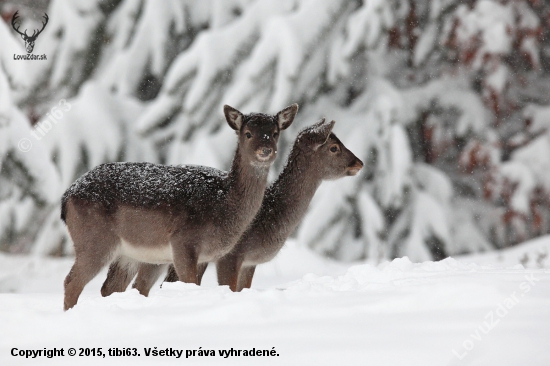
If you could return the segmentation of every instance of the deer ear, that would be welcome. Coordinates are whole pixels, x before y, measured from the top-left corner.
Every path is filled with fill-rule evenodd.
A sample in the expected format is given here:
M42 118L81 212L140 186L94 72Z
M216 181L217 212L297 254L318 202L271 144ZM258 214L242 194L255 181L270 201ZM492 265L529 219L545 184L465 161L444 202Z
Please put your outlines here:
M297 113L299 108L298 104L295 103L285 108L276 114L277 122L280 130L284 130L289 127L292 123Z
M324 143L329 139L330 135L331 134L335 124L335 122L333 119L331 122L327 123L324 124L322 128L322 133L324 136Z
M237 131L239 131L242 125L243 119L243 115L239 110L235 109L228 105L224 105L224 114L227 122L231 128Z
M333 128L335 124L335 122L333 119L332 121L327 123L324 118L315 125L318 125L317 129L319 138L318 142L314 148L314 150L316 150L327 142L332 132Z

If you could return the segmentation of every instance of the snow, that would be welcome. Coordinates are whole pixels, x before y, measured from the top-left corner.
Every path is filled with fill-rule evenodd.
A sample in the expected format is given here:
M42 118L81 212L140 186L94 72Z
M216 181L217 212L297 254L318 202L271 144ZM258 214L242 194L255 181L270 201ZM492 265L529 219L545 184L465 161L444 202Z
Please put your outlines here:
M463 4L458 6L456 14L458 21L457 34L458 40L464 47L474 49L475 45L472 37L478 37L481 45L473 62L474 66L478 68L487 65L487 58L493 56L499 56L510 52L513 47L511 35L515 36L515 32L525 32L525 34L540 27L539 19L530 7L522 2L507 3L488 0L480 0L473 7ZM538 66L538 54L534 48L535 37L531 35L522 38L521 47L530 57L534 64ZM519 29L515 30L516 21Z
M239 105L256 94L258 81L268 70L273 69L274 90L270 91L270 99L268 106L268 111L275 111L282 106L286 105L295 100L296 84L301 72L305 72L305 60L313 53L315 48L319 47L319 42L327 32L327 28L333 27L330 21L348 5L342 1L331 1L305 0L296 11L287 16L280 15L271 17L262 28L263 35L252 51L249 59L238 75L239 77L227 92L226 97L230 102ZM310 16L314 12L317 16Z
M428 27L425 33L422 34L415 49L414 58L414 65L420 65L427 58L430 52L434 47L437 40L437 36L439 35L438 28L436 23L431 23Z
M380 260L388 257L388 253L384 252L384 247L381 236L384 229L384 218L380 209L370 194L364 190L359 192L357 199L358 210L361 214L362 222L361 222L363 230L365 230L365 236L367 240L367 258L370 258L374 260Z
M53 157L56 152L59 156L58 166L61 173L63 186L68 187L82 172L78 171L79 165L88 163L84 170L88 170L106 161L117 161L122 153L129 160L138 161L151 154L150 147L145 143L140 143L138 147L134 146L137 139L132 123L142 110L141 106L133 99L107 93L106 88L98 83L92 81L84 84L75 98L66 101L66 107L59 108L64 113L56 124L52 124L52 128L40 142L46 146ZM83 155L87 156L88 161L83 163ZM47 117L45 116L38 122L47 121ZM57 100L54 105L62 105Z
M219 75L225 71L231 70L242 61L243 56L258 37L257 33L263 29L262 24L266 19L285 11L289 6L288 2L282 1L268 1L263 3L256 2L246 9L242 17L242 21L229 23L225 27L215 28L201 33L191 47L179 55L174 61L166 76L165 86L161 94L172 93L176 86L186 81L191 75L195 74L184 103L184 108L189 111L197 109L197 104L204 101L205 94L210 93L209 86ZM173 100L173 104L181 104L181 100ZM142 121L140 125L144 126L151 123ZM230 97L228 103L233 103Z
M345 260L365 258L387 259L399 253L413 259L427 259L427 234L436 231L450 254L478 251L550 232L550 214L546 198L550 188L547 161L550 145L545 127L549 126L546 49L543 37L548 28L544 18L549 2L479 0L468 5L457 0L434 0L420 2L372 0L359 1L301 0L167 0L162 2L127 0L111 2L79 0L36 2L35 15L21 13L25 26L35 27L45 11L51 19L35 45L35 53L49 56L45 62L14 61L13 54L24 54L24 43L8 23L16 3L2 5L4 22L0 22L0 159L3 169L0 184L0 248L11 252L72 253L62 222L58 218L60 193L81 175L99 164L116 161L141 161L170 164L202 164L227 171L234 151L234 132L225 126L221 105L228 103L244 111L272 112L297 101L302 107L294 132L322 117L337 121L335 133L366 165L358 176L319 191L302 225L303 243L327 255ZM63 99L73 106L56 125L45 115ZM51 128L39 142L28 135L37 118L39 126ZM290 149L295 135L281 135L279 157ZM29 136L34 148L26 154L17 149L16 143ZM269 174L275 178L285 163L280 157ZM8 173L14 158L21 167L14 176ZM417 240L409 253L401 245L411 242L413 234Z
M418 115L418 111L427 109L431 103L435 102L445 108L456 108L461 111L461 115L455 126L457 135L463 136L470 132L475 132L481 135L491 120L487 113L483 104L475 93L468 89L465 79L461 77L454 79L443 77L444 78L429 82L419 87L410 88L402 92L404 104L400 110L401 118L407 123L414 122Z
M13 83L12 88L16 91L28 85L28 81L26 75L27 67L21 67L22 64L13 59L13 54L21 54L25 53L24 44L18 42L19 40L11 36L9 27L5 22L0 22L0 38L2 41L2 47L0 47L0 63L2 71L0 73L8 75L11 83ZM0 101L0 110L2 110L4 105L7 101L6 91L2 91L2 101Z
M308 214L303 220L298 229L298 240L311 246L317 248L319 252L330 251L331 247L339 238L345 230L342 225L346 226L350 222L344 218L350 214L350 210L347 198L349 192L356 183L352 178L333 181L326 181L321 184L311 202ZM329 225L334 223L339 222L339 225Z
M487 53L504 54L510 51L511 45L510 39L506 34L506 28L512 26L514 20L513 13L511 8L493 1L487 0L482 0L477 3L474 9L471 12L465 4L458 7L457 15L460 20L460 24L457 34L460 41L466 43L470 41L470 37L474 34L480 34L483 41L483 51L479 54ZM476 61L480 63L481 59Z
M208 365L334 365L338 364L403 365L548 365L550 361L549 340L550 270L529 265L524 269L509 251L503 251L506 260L500 261L497 253L479 257L448 258L438 262L413 263L405 257L375 266L367 263L343 264L321 258L291 240L271 263L258 266L252 289L233 294L227 287L216 287L213 267L206 271L203 287L181 283L165 283L161 289L156 285L147 299L133 290L102 298L99 293L105 270L87 286L77 306L64 314L62 310L62 282L72 263L72 259L40 258L0 254L0 335L0 365L46 364L67 365L181 364L185 362ZM34 360L10 356L12 347L28 349L83 347L136 347L141 357L107 357L100 361L93 357L64 357ZM216 350L216 357L195 356L184 360L171 357L145 357L144 348L170 349L187 350ZM218 350L231 349L276 349L279 357L219 357ZM515 253L550 247L550 236L514 248ZM495 326L490 329L491 317Z
M524 213L529 213L529 192L534 189L536 183L532 173L531 172L528 167L520 162L511 161L501 164L500 172L504 178L509 180L509 181L517 183L517 187L512 196L510 202L510 206L515 210Z
M407 185L408 177L412 162L412 155L405 129L399 125L391 126L388 144L388 160L384 162L388 170L386 178L385 192L381 193L382 197L381 199L386 206L392 206L397 207L401 206L403 187Z
M505 66L499 65L496 69L491 72L486 79L486 83L488 87L499 93L504 92L508 78L510 73L509 69Z
M65 85L76 86L82 83L83 70L86 66L87 57L92 57L89 53L89 45L97 36L97 28L104 20L104 16L99 6L99 1L93 1L71 0L70 2L56 0L51 2L48 12L50 17L48 24L36 45L34 53L39 54L47 54L48 59L40 63L36 63L27 69L29 78L36 85L42 86L46 84L53 89L61 88Z
M545 236L533 239L516 246L498 251L492 251L464 256L463 258L468 261L483 264L497 264L503 266L513 266L519 263L528 269L546 268L550 267L550 240L550 236Z
M521 182L527 180L531 177L535 180L535 183L543 186L546 188L550 188L550 179L545 173L550 169L550 165L546 157L550 155L550 138L548 135L544 135L534 140L528 145L517 149L512 155L512 160L516 163L524 166L527 171L524 176L517 178ZM527 182L522 184L528 184ZM528 182L533 185L535 184Z
M364 2L362 7L350 16L346 26L346 31L348 36L342 50L343 56L350 59L357 51L361 46L372 47L377 42L385 28L389 28L393 25L394 21L391 9L391 4L383 0L372 0Z
M164 35L171 31L177 36L181 35L186 26L184 16L185 12L179 1L170 0L161 6L156 2L152 1L138 2L125 2L118 10L116 15L112 17L109 26L109 33L114 39L113 48L122 51L115 54L109 62L107 70L102 75L106 83L116 85L118 91L123 94L132 94L137 88L143 74L148 71L158 78L162 77L168 63L166 50L174 47ZM136 30L131 27L133 22L137 17L141 18ZM120 23L121 31L117 29Z
M19 232L23 230L35 219L34 214L38 203L42 205L50 204L58 199L59 188L60 182L56 173L54 164L48 157L46 149L35 141L31 141L31 129L28 119L14 102L14 96L10 88L10 82L17 84L17 74L10 74L11 70L10 63L3 58L4 51L13 51L7 41L8 47L0 49L0 182L0 216L2 222L0 226L0 238L4 238L14 232ZM12 181L8 178L9 174L17 178ZM34 193L31 198L26 190L30 190ZM6 31L0 23L0 33ZM23 184L24 179L20 178L24 175L28 181Z
M419 187L428 192L441 204L446 204L453 196L452 184L448 177L440 171L432 166L422 163L416 163L414 173L413 175Z
M429 238L434 237L443 242L443 245L450 242L449 220L446 219L446 214L441 205L430 195L423 192L417 192L414 198L411 209L410 216L410 222L411 232L403 247L403 253L408 253L413 261L424 261L433 258L425 243ZM446 252L446 248L441 248Z

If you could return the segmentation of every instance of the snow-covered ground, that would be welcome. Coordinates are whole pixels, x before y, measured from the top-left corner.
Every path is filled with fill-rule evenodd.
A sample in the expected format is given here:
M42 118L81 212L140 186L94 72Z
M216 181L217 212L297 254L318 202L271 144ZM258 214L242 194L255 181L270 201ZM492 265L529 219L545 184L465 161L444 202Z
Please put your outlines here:
M550 259L543 258L550 248L550 236L495 254L488 254L415 264L404 258L374 266L370 264L345 265L321 258L291 241L274 261L258 267L252 290L232 294L227 287L216 287L214 269L209 267L202 287L180 283L156 286L147 299L134 290L104 298L98 293L106 272L96 277L86 288L77 306L64 314L62 310L62 282L72 263L72 259L37 259L0 255L0 365L119 365L180 364L203 365L449 365L550 365ZM140 357L119 357L67 356L68 348L101 348L104 354L111 348L135 348ZM11 355L12 349L25 350L51 349L64 347L64 357L29 359ZM272 350L273 346L278 356L219 356L219 350ZM183 350L180 360L169 356L145 356L146 348ZM192 356L185 360L187 350L215 350L215 356Z

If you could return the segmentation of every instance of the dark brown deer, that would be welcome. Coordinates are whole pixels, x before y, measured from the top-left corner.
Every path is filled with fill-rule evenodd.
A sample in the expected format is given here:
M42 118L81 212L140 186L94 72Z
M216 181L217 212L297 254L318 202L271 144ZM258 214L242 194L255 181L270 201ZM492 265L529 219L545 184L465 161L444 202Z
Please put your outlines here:
M279 252L288 237L295 229L305 214L312 198L323 180L332 180L347 176L356 175L364 164L331 132L335 122L325 123L325 119L301 131L295 142L285 167L279 177L267 190L260 210L254 220L233 249L216 263L219 285L228 285L234 291L240 291L244 288L250 288L256 265L270 261ZM147 264L141 264L134 286L143 294L147 294L158 277L158 267ZM172 266L165 281L173 282L178 280ZM207 265L198 269L200 279Z
M25 43L25 46L27 53L32 53L36 39L41 33L47 25L49 19L46 13L44 14L45 22L41 22L43 23L42 29L38 30L34 30L32 35L30 37L27 33L27 30L23 33L19 31L19 27L16 27L16 24L15 24L19 17L18 15L18 11L16 11L12 19L11 23L13 28L17 33L21 35Z
M190 283L198 283L197 271L199 263L215 261L231 250L259 210L267 184L268 171L276 156L279 131L289 128L299 107L295 104L282 110L274 116L256 113L246 115L228 106L224 107L225 118L230 127L237 131L238 143L230 171L226 172L202 166L169 166L147 163L112 163L100 165L79 178L63 195L61 217L65 221L74 244L76 256L75 262L65 280L64 310L75 306L84 287L105 266L114 260L129 272L137 271L137 262L158 264L173 263L179 280Z

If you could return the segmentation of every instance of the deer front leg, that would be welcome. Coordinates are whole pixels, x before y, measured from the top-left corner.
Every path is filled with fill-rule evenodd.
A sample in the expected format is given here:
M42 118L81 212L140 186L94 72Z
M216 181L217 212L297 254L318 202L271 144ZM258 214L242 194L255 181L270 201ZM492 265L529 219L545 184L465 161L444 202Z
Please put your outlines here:
M194 283L198 285L198 272L197 268L198 264L198 257L194 250L194 248L190 246L181 245L173 248L173 265L178 278L180 281L188 283Z
M101 291L102 296L105 297L110 295L115 292L124 292L134 276L137 272L138 264L120 258L111 263L107 276L107 277L102 286Z
M152 287L156 281L160 276L162 272L166 267L166 265L161 265L146 263L141 263L136 279L132 287L138 290L139 293L144 296L147 297Z
M239 273L239 276L237 290L238 292L242 291L243 288L250 288L255 270L256 266L249 266L247 267L242 267Z
M177 282L179 279L177 274L173 265L170 265L168 271L168 272L163 282ZM199 285L201 284L204 273L208 265L208 261L203 263L199 263L197 267L197 280Z
M242 261L239 257L230 253L219 260L216 263L218 282L219 285L228 285L232 291L236 292L238 283L238 277Z

